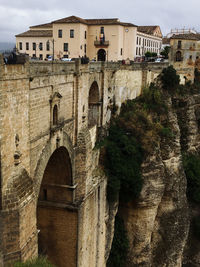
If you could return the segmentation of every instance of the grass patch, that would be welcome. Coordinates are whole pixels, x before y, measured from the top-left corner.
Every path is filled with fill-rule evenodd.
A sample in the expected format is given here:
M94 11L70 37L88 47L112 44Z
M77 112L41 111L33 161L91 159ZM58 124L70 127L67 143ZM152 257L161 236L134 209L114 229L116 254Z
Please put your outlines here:
M14 267L56 267L50 263L45 257L40 257L38 258L32 259L28 261L27 261L24 263L18 262L14 264Z

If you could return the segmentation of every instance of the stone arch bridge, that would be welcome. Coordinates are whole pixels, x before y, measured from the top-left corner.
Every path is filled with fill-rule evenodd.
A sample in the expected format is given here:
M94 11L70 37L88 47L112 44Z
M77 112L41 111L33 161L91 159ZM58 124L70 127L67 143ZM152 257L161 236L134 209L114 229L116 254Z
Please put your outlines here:
M106 178L98 166L99 158L99 150L95 148L97 133L109 123L113 102L118 106L127 99L132 99L141 94L142 87L154 80L166 64L156 64L144 65L140 64L126 65L109 62L102 63L96 62L84 65L79 62L27 62L23 64L5 65L0 57L0 266L11 266L16 261L24 261L39 254L48 255L49 259L57 266L66 267L84 266L92 267L104 267L111 243L112 235L109 231L109 225L113 223L110 217L109 208L106 202Z

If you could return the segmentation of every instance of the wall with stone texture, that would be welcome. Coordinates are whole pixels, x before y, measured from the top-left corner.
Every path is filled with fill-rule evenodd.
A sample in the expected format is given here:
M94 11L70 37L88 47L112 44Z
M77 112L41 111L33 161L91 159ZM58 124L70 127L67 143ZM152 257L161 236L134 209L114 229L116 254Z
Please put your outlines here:
M45 169L50 158L54 151L61 146L65 147L69 154L72 170L72 190L73 200L61 208L76 210L78 215L77 225L73 228L78 232L77 250L72 252L77 254L77 266L105 266L105 257L108 253L106 249L107 227L109 212L106 202L106 178L99 166L99 150L93 146L97 137L97 131L88 129L88 99L90 87L95 80L98 84L99 94L99 121L97 126L102 128L109 122L113 103L120 107L125 100L132 99L141 94L142 88L154 80L166 64L154 64L144 65L140 64L124 65L109 62L103 63L95 62L87 65L81 65L79 61L66 63L60 62L27 62L23 65L4 65L0 57L0 142L1 164L1 194L2 208L0 212L2 219L0 223L0 254L4 263L8 263L17 260L25 260L37 254L37 214L38 196ZM53 106L58 105L58 124L53 125ZM63 215L57 222L62 224Z

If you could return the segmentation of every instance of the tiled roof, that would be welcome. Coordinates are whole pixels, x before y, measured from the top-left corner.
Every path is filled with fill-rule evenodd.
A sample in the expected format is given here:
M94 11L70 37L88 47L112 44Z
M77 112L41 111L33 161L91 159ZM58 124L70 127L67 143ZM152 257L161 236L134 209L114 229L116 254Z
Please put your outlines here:
M127 23L119 21L119 19L117 18L111 18L107 19L86 19L86 20L89 26L90 25L120 25L129 27L129 26L133 27L137 27L137 26L131 23Z
M137 29L137 31L152 35L158 26L138 26Z
M187 34L180 34L178 35L174 34L171 38L171 39L175 39L190 40L200 40L200 36L199 34L189 33Z
M87 24L86 20L83 19L75 16L71 16L57 20L56 20L51 23L78 23Z
M162 44L170 44L170 38L168 38L164 37L162 40Z
M52 30L31 30L27 31L23 33L16 35L16 37L52 37L53 35Z
M43 24L32 26L29 27L31 28L52 28L52 23L45 23L47 24Z
M130 27L135 27L137 26L131 23L128 23L120 22L118 18L100 19L83 19L79 17L74 16L70 16L70 17L63 18L52 22L53 23L80 23L90 25L120 25Z

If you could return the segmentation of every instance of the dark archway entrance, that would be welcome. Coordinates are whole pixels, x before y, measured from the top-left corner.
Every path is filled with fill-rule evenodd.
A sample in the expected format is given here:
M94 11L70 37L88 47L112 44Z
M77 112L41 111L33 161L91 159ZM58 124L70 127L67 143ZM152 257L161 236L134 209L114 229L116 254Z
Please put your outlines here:
M104 49L99 49L98 52L97 56L98 55L97 57L99 62L100 61L106 61L106 51Z
M99 111L100 107L99 96L99 88L97 82L93 82L90 88L89 95L88 112L88 127L90 128L94 126L99 124Z
M77 210L71 205L73 200L72 174L71 161L69 155L65 147L61 147L56 149L50 158L44 172L43 178L40 190L37 211L37 227L39 231L38 236L38 240L39 254L46 255L50 261L58 267L76 267L77 234L77 229L78 221Z

